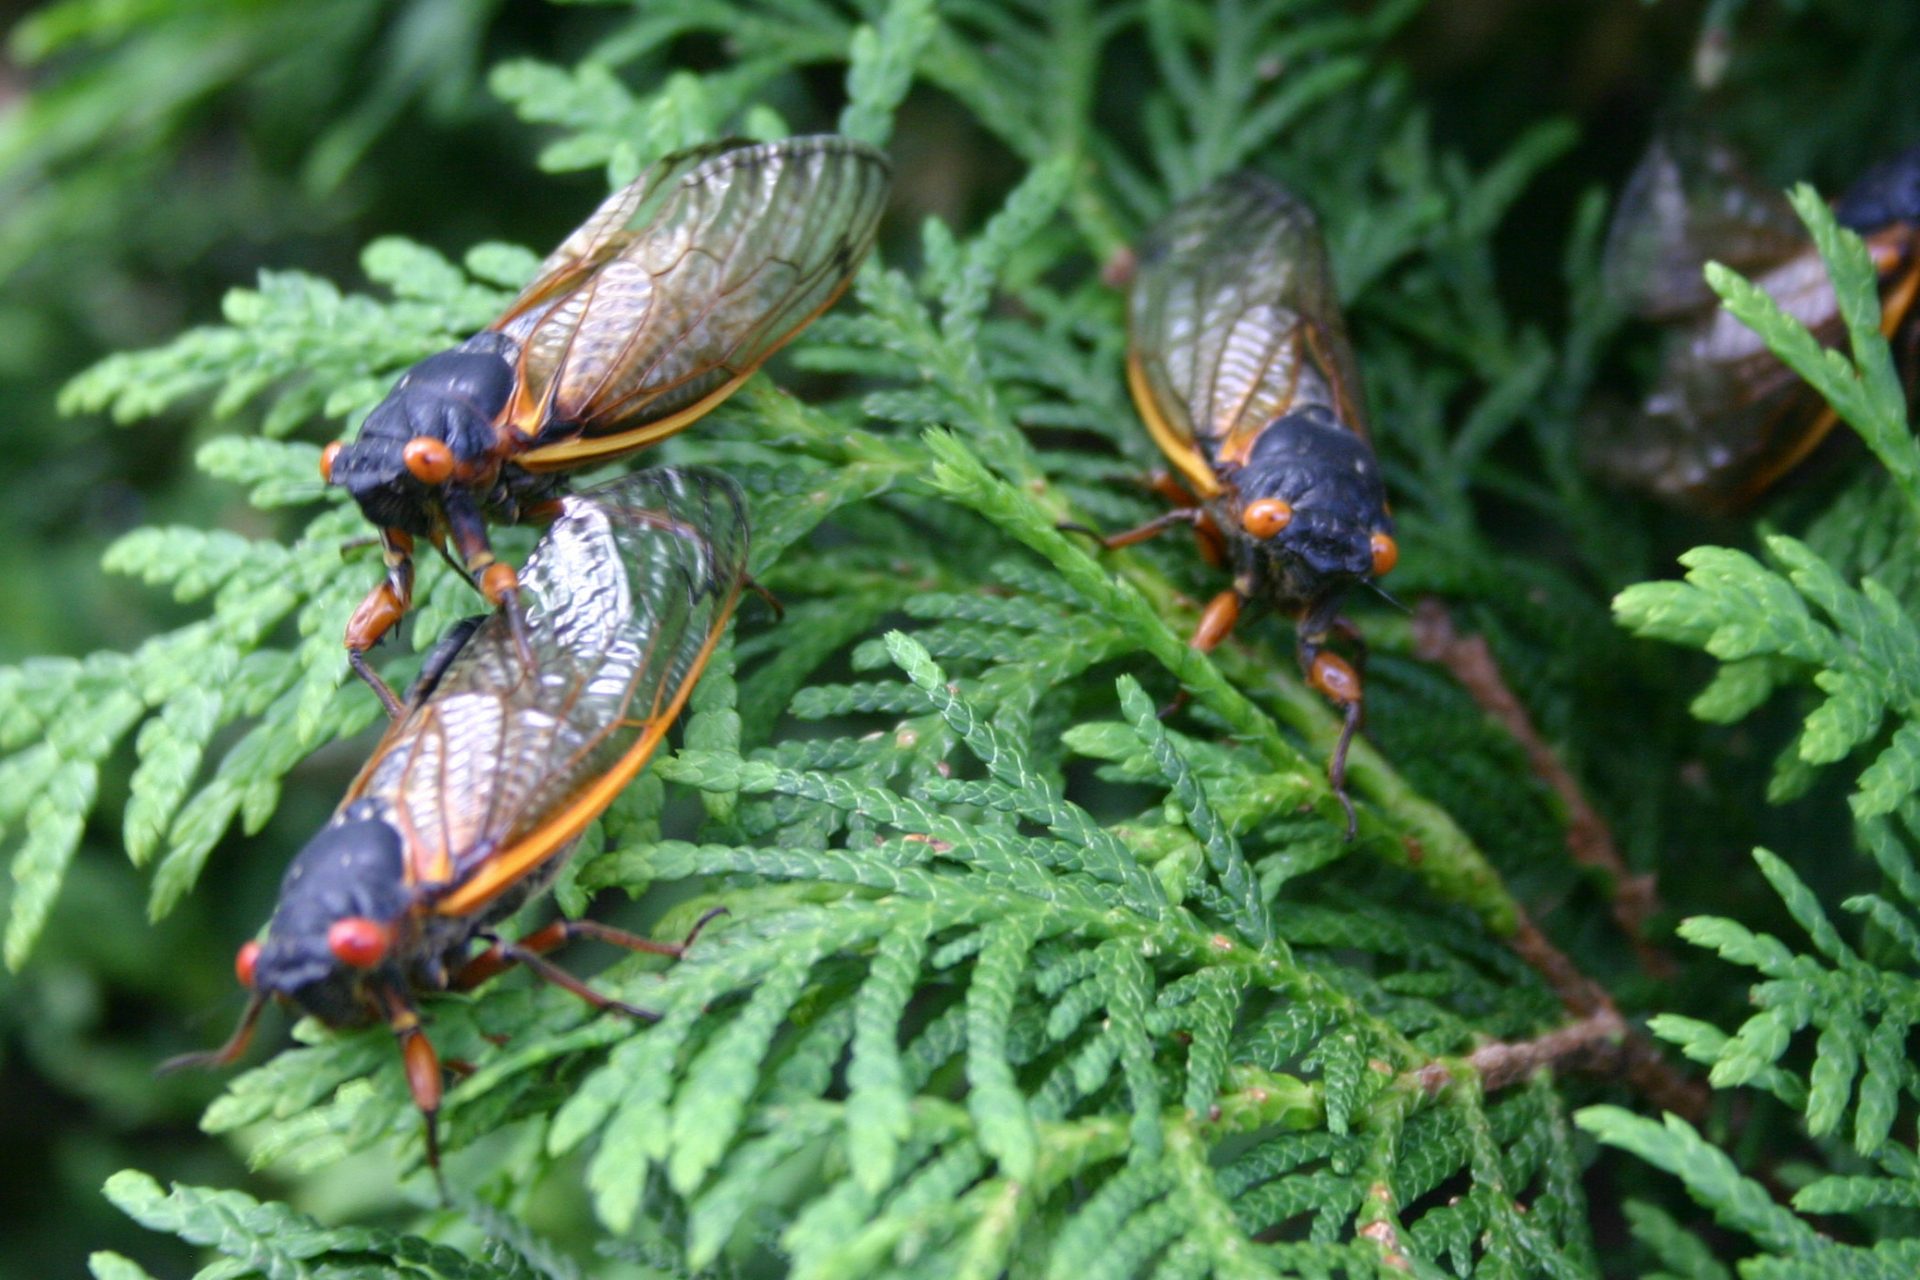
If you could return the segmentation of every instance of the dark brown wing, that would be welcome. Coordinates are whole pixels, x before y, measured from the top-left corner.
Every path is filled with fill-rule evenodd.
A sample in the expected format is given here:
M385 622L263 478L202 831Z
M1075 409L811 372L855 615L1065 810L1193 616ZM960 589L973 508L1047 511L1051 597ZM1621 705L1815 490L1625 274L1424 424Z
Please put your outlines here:
M1204 498L1220 490L1213 464L1243 461L1255 438L1277 417L1308 404L1324 404L1353 431L1367 435L1365 408L1320 231L1312 210L1282 187L1254 174L1237 174L1179 205L1159 224L1144 246L1130 299L1129 383L1156 442Z
M744 576L749 533L743 500L732 482L714 472L658 467L563 500L563 509L529 559L520 579L535 663L524 667L503 614L489 618L458 653L426 696L390 729L344 802L383 803L406 841L410 882L428 891L435 910L451 916L471 913L563 852L643 766L682 707L733 609Z
M1614 479L1696 508L1725 512L1743 507L1813 450L1833 427L1836 417L1798 376L1774 357L1759 337L1725 310L1716 308L1673 334L1664 353L1660 375L1636 417L1599 426L1590 454L1597 468ZM1757 283L1824 346L1839 345L1845 330L1824 266L1809 245L1800 255L1755 278ZM1911 233L1898 228L1869 237L1868 248L1883 278L1882 332L1889 336L1907 322L1918 285Z
M671 157L613 197L551 257L536 281L494 327L521 343L516 391L505 418L528 444L515 462L531 471L565 469L629 451L673 432L714 406L844 291L873 239L890 184L890 167L882 153L849 139L824 135Z
M1783 194L1756 181L1725 142L1694 129L1657 137L1628 180L1609 228L1601 267L1608 292L1628 310L1647 319L1673 318L1718 303L1701 274L1707 261L1718 261L1749 275L1758 274L1808 249L1809 237Z

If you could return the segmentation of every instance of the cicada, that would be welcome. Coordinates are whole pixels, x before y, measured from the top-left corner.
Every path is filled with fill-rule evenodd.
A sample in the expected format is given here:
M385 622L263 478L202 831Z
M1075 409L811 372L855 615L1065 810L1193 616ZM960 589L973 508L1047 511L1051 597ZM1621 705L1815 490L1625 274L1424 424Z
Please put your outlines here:
M1107 538L1109 546L1127 545L1182 522L1196 527L1223 551L1232 582L1208 603L1190 644L1210 651L1229 634L1246 602L1261 601L1295 616L1298 664L1310 683L1344 711L1343 730L1329 763L1329 781L1354 824L1344 785L1346 756L1362 717L1362 681L1354 666L1326 646L1335 629L1354 634L1339 613L1348 590L1387 573L1398 559L1386 494L1369 436L1364 398L1317 219L1304 202L1269 179L1244 173L1228 177L1179 205L1153 230L1139 253L1130 294L1128 380L1137 408L1178 476L1172 490L1184 505L1136 529Z
M730 479L704 469L645 470L559 502L559 513L527 561L522 581L530 662L522 656L504 610L457 626L430 655L419 681L327 825L292 860L264 938L242 946L235 967L251 998L237 1030L223 1048L167 1065L228 1065L244 1052L261 1011L270 1000L290 1001L331 1027L387 1023L400 1042L410 1093L426 1119L429 1161L439 1166L434 1121L441 1099L441 1067L416 1010L416 993L467 988L517 963L601 1007L615 1004L539 956L580 933L639 949L677 954L678 949L586 921L565 921L509 943L492 928L548 885L585 829L641 770L684 705L735 606L746 574L749 527L741 495Z
M1669 328L1654 384L1635 414L1608 419L1589 437L1588 460L1598 473L1677 505L1714 513L1734 512L1750 503L1816 449L1835 425L1836 414L1807 383L1774 357L1760 338L1721 306L1701 275L1707 261L1719 261L1749 276L1824 345L1837 345L1847 332L1824 266L1791 206L1781 194L1754 182L1725 144L1694 131L1658 138L1628 181L1609 231L1602 272L1610 292L1632 313ZM1920 284L1920 147L1870 171L1833 207L1838 221L1862 235L1880 278L1883 334L1913 333L1914 300ZM1910 386L1914 351L1902 352Z
M493 556L485 522L542 513L564 484L558 473L615 458L663 439L712 409L843 293L871 245L891 181L884 155L848 138L818 135L759 145L727 141L669 156L613 195L540 266L534 279L487 330L412 367L370 414L354 441L329 445L321 460L324 479L347 489L380 532L387 573L352 616L345 637L351 665L394 712L399 705L363 657L412 605L414 538L429 538L521 627L518 574Z

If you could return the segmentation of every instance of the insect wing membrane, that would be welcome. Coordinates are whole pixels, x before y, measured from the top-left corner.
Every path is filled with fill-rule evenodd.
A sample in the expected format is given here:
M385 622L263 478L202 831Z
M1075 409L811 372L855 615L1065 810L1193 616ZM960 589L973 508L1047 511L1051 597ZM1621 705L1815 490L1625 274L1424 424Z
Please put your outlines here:
M631 241L634 228L645 225L674 184L700 165L721 154L748 144L739 139L726 139L668 155L646 169L639 177L605 199L595 212L542 262L532 282L527 285L493 328L509 330L527 314L573 286L619 253Z
M500 327L523 340L519 384L508 418L537 441L518 461L531 470L555 469L629 450L678 429L725 395L842 293L871 244L890 183L889 165L878 151L840 137L815 137L727 150L625 199L616 197L555 256L584 263L578 287L521 315L510 314ZM543 429L557 437L547 446L537 444Z
M1703 267L1716 260L1752 276L1809 248L1808 237L1785 196L1753 179L1732 149L1713 137L1682 132L1656 139L1629 178L1609 227L1601 269L1608 292L1626 309L1648 319L1668 318L1713 305L1719 300L1704 281Z
M1240 173L1181 204L1160 225L1146 246L1130 304L1131 380L1139 407L1165 452L1190 477L1214 489L1210 463L1243 460L1254 438L1273 420L1306 403L1324 403L1343 422L1364 435L1365 423L1355 367L1338 308L1321 234L1311 210L1282 188L1256 175Z
M442 914L471 913L561 853L639 769L676 716L733 609L745 570L749 526L737 488L714 472L662 468L646 471L563 500L563 510L526 564L520 580L535 664L523 666L504 614L489 618L450 664L433 690L390 731L348 798L386 799L407 844L410 878L416 886L452 886L435 904Z

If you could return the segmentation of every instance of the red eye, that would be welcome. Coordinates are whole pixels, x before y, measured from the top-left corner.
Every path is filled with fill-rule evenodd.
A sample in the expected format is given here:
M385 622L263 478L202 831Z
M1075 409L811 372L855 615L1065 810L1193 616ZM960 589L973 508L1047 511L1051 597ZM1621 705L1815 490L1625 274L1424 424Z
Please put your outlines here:
M1397 563L1398 551L1396 541L1388 534L1376 532L1371 537L1372 568L1374 576L1378 577L1390 572Z
M249 941L239 948L235 958L235 973L241 986L249 990L253 990L258 957L261 950L261 944L256 941Z
M446 442L430 437L423 436L413 438L403 448L402 459L409 472L421 483L438 486L451 477L454 467L453 455Z
M329 928L327 937L329 950L342 963L354 968L371 969L383 962L393 941L393 927L362 917L348 917L335 921Z
M1290 504L1281 499L1263 498L1250 503L1243 509L1242 520L1243 528L1249 535L1263 540L1274 536L1290 524L1294 513Z
M343 447L342 441L334 441L324 447L320 461L320 474L324 483L332 483L332 470L335 462Z

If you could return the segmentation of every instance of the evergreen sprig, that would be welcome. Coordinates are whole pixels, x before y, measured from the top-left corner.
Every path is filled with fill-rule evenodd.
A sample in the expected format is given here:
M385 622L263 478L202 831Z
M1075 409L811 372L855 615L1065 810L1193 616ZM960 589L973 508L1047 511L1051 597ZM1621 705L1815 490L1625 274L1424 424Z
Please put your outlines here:
M1795 1115L1801 1131L1829 1155L1828 1171L1803 1179L1787 1205L1690 1124L1670 1114L1662 1124L1612 1107L1591 1107L1576 1116L1582 1128L1674 1175L1721 1226L1752 1243L1738 1274L1757 1277L1902 1276L1920 1264L1920 1239L1903 1210L1920 1204L1920 1155L1895 1125L1920 1099L1920 1079L1908 1048L1920 1007L1920 875L1911 852L1920 827L1920 740L1913 680L1920 669L1920 639L1907 604L1876 577L1849 579L1876 527L1909 540L1920 514L1920 455L1911 436L1906 399L1884 336L1876 275L1860 237L1841 228L1810 188L1791 195L1828 270L1852 354L1824 347L1760 288L1715 263L1705 273L1727 307L1852 425L1882 466L1870 480L1888 499L1843 498L1816 532L1839 556L1780 533L1763 539L1770 564L1736 549L1700 546L1682 556L1687 581L1634 585L1615 600L1619 618L1640 634L1703 649L1723 664L1692 710L1701 718L1729 724L1748 716L1780 689L1793 689L1814 703L1776 768L1770 797L1783 801L1804 794L1819 768L1850 767L1856 839L1880 875L1882 890L1848 896L1838 905L1861 920L1845 928L1791 862L1761 847L1752 857L1798 932L1784 939L1718 915L1684 921L1681 936L1758 975L1748 997L1755 1011L1731 1034L1707 1021L1671 1013L1653 1018L1653 1031L1705 1066L1715 1089L1757 1088ZM1636 1234L1674 1273L1716 1278L1727 1272L1688 1243L1668 1216L1644 1206L1635 1216ZM1804 1214L1862 1223L1861 1244Z
M1902 601L1872 577L1853 584L1827 559L1794 537L1775 535L1764 540L1771 566L1738 549L1699 547L1680 557L1689 570L1685 583L1647 583L1628 588L1614 602L1620 621L1641 635L1704 649L1723 664L1713 683L1693 703L1695 715L1726 724L1746 717L1784 685L1814 687L1822 696L1776 771L1773 799L1786 799L1805 790L1816 768L1831 765L1872 743L1875 757L1860 773L1852 804L1860 819L1892 813L1920 784L1920 634ZM1800 373L1860 433L1906 501L1908 528L1920 519L1920 457L1908 426L1905 399L1881 325L1876 277L1860 237L1837 226L1829 210L1808 187L1792 196L1827 266L1852 347L1853 359L1825 347L1762 290L1715 263L1706 274L1730 312L1754 329L1776 356Z
M1060 523L1130 523L1152 509L1124 475L1155 462L1124 389L1122 301L1097 268L1179 196L1244 163L1296 181L1323 211L1409 553L1398 582L1454 597L1536 691L1574 670L1603 692L1625 649L1582 579L1618 572L1600 553L1572 572L1529 565L1480 531L1483 503L1599 508L1552 452L1597 337L1560 344L1509 315L1495 286L1489 235L1527 182L1572 139L1548 121L1482 168L1439 148L1386 43L1419 6L1280 0L929 4L926 0L699 0L618 14L581 64L497 67L493 88L556 135L541 162L623 177L659 154L704 137L831 127L883 143L915 92L943 90L1015 157L1017 172L962 226L930 218L764 376L658 455L727 467L753 506L753 573L788 605L777 628L747 609L700 684L683 737L606 815L558 896L574 912L595 892L674 886L657 935L680 938L710 906L727 907L678 964L625 959L593 982L660 1017L642 1027L516 977L430 1003L435 1045L463 1068L441 1115L450 1182L485 1197L417 1230L508 1241L490 1255L395 1233L322 1228L281 1205L122 1174L109 1193L141 1222L225 1254L224 1273L519 1275L552 1270L527 1208L557 1182L591 1208L594 1245L675 1273L780 1266L800 1276L1598 1275L1565 1080L1480 1066L1570 1020L1513 885L1558 860L1560 820L1500 733L1406 657L1407 629L1372 609L1371 732L1351 758L1362 833L1350 844L1323 769L1338 721L1294 673L1288 637L1258 621L1211 657L1185 643L1213 571L1177 544L1098 555ZM183 410L260 428L204 447L201 468L271 509L332 501L286 542L183 527L132 533L109 565L204 606L207 616L134 651L0 671L0 827L21 829L7 958L25 960L119 745L135 738L126 846L153 873L156 912L181 900L233 824L259 831L295 763L371 723L371 696L343 679L340 626L377 568L337 552L361 525L313 480L316 447L284 436L348 430L407 363L487 322L535 261L528 250L489 245L455 264L415 245L377 241L363 261L374 295L288 272L232 297L225 323L103 364L73 384L71 407L129 418ZM301 1029L301 1042L233 1078L203 1120L261 1165L301 1178L363 1151L385 1151L425 1197L417 1116L389 1035ZM1113 49L1137 50L1154 68L1132 120L1096 108ZM412 632L420 648L474 604L457 576L429 573ZM1867 1019L1867 989L1837 956L1799 979ZM1842 668L1872 609L1841 603L1820 653ZM1837 1047L1822 1096L1870 1091ZM1910 894L1862 908L1889 934L1906 925ZM696 71L672 68L685 47L721 49ZM1163 722L1156 707L1183 688L1191 710ZM1544 698L1550 729L1575 711Z

